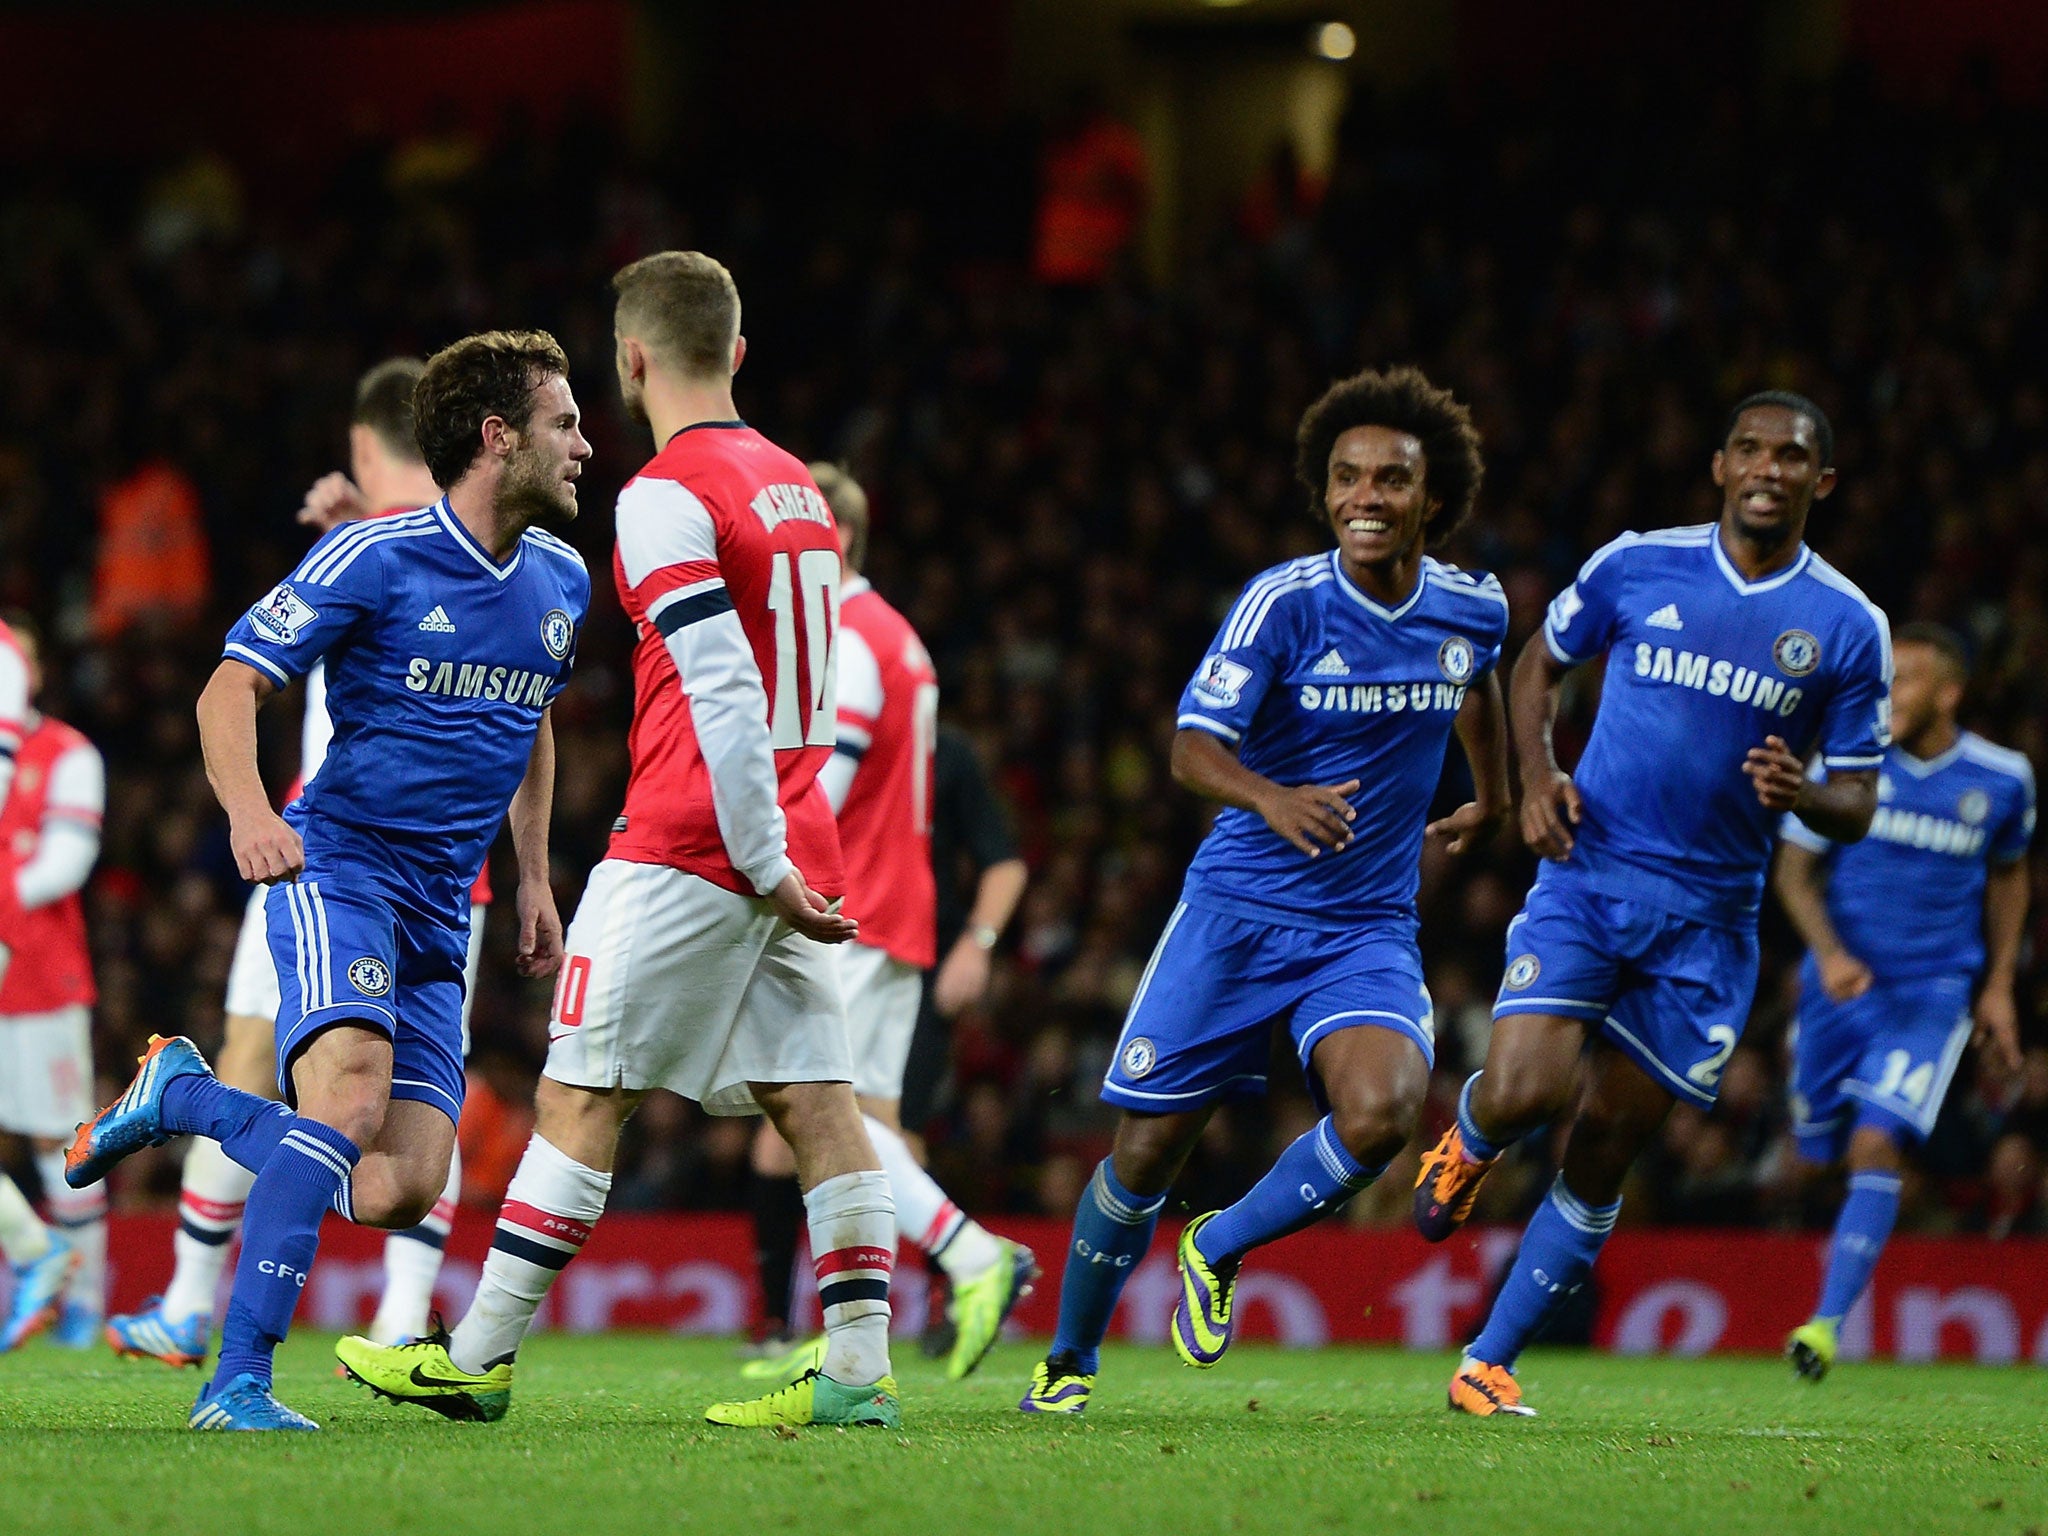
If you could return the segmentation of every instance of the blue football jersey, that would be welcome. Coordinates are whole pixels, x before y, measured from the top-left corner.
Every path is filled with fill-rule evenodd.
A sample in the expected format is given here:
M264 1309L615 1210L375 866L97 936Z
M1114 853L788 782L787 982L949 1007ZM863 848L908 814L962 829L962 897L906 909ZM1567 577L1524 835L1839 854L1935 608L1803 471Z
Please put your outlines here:
M1792 565L1757 582L1745 581L1722 547L1715 524L1623 535L1594 554L1548 609L1543 635L1553 654L1567 665L1608 657L1603 691L1591 739L1574 773L1585 807L1567 869L1611 895L1635 899L1698 921L1732 924L1751 921L1758 908L1778 817L1763 807L1742 767L1747 751L1777 734L1803 759L1818 751L1827 770L1877 770L1889 743L1890 640L1887 619L1855 586L1803 545Z
M2035 827L2035 786L2031 765L2024 756L1964 731L1950 751L1924 762L1895 745L1886 753L1879 781L1879 806L1864 840L1838 848L1791 815L1784 818L1780 834L1788 841L1830 856L1827 895L1829 916L1848 951L1866 964L1880 982L1948 974L1974 977L1985 962L1983 896L1989 866L2008 864L2025 856Z
M1184 894L1188 903L1300 927L1342 929L1366 919L1413 920L1426 812L1440 778L1448 737L1468 688L1496 665L1506 633L1509 606L1497 581L1424 557L1415 591L1392 610L1367 597L1343 572L1336 551L1276 566L1248 583L1179 703L1178 726L1210 732L1235 747L1245 766L1283 785L1362 783L1350 799L1357 812L1349 847L1311 859L1275 834L1255 812L1223 808L1188 870Z
M324 657L333 742L297 808L308 826L324 819L377 834L431 874L473 880L525 771L541 715L568 680L591 586L579 553L554 535L530 528L504 562L493 560L443 502L417 512L344 525L323 536L293 573L244 614L229 634L223 654L258 670L283 687Z

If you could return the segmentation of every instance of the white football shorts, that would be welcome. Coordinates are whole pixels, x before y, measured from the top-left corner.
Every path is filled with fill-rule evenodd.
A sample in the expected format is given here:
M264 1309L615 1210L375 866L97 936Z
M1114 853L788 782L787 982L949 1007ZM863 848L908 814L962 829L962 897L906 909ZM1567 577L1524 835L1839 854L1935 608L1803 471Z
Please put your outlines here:
M856 1093L882 1100L900 1100L906 1067L922 999L921 972L877 947L854 942L835 947L844 1002Z
M78 1004L43 1013L0 1017L0 1130L27 1136L70 1139L78 1124L94 1114L94 1078L91 1042L91 1011L86 1005Z
M834 947L805 938L785 923L764 898L742 896L669 866L606 859L595 866L566 936L566 955L551 1016L546 1077L574 1086L644 1090L663 1086L721 1115L754 1113L751 1082L853 1081Z

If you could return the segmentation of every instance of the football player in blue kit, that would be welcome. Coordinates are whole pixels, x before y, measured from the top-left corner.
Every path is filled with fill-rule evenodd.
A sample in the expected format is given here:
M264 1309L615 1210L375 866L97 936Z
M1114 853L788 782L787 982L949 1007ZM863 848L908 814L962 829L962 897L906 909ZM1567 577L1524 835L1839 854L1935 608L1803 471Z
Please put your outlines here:
M418 512L337 527L235 625L198 708L203 752L243 878L268 884L269 934L283 997L276 1032L280 1104L221 1085L189 1040L154 1038L128 1091L81 1129L68 1157L67 1180L87 1184L135 1149L189 1133L208 1137L255 1174L217 1368L188 1419L193 1429L308 1430L319 1427L272 1395L272 1365L314 1258L324 1211L387 1229L415 1226L443 1188L464 1092L460 1018L472 884L507 811L519 862L520 971L550 975L561 960L562 931L548 883L547 842L555 763L548 709L568 677L591 584L579 555L535 523L574 519L576 478L589 455L560 347L545 332L490 332L466 338L431 358L415 393L416 435L443 500ZM324 657L334 740L320 770L282 819L272 809L257 770L256 719L259 706Z
M1787 1353L1798 1375L1818 1383L1837 1357L1839 1325L1869 1282L1898 1213L1903 1149L1928 1137L1963 1052L1973 1035L1996 1067L2015 1072L2020 1063L2015 977L2029 896L2026 856L2035 824L2035 785L2028 759L1957 726L1968 677L1967 655L1954 635L1935 625L1911 624L1895 635L1894 741L1880 770L1877 810L1866 838L1840 851L1794 816L1785 819L1773 883L1784 910L1807 945L1794 1040L1793 1125L1802 1157L1822 1167L1847 1159L1848 1195L1838 1215L1817 1310L1788 1340Z
M1516 662L1509 709L1522 778L1521 831L1543 863L1524 907L1507 929L1506 964L1485 1066L1464 1085L1456 1123L1425 1158L1414 1201L1422 1235L1440 1241L1468 1219L1482 1178L1509 1145L1540 1126L1570 1120L1562 1171L1531 1221L1487 1321L1452 1378L1451 1407L1478 1414L1528 1413L1512 1367L1558 1301L1581 1286L1618 1214L1623 1176L1679 1099L1709 1107L1746 1022L1757 977L1757 915L1776 828L1787 812L1830 840L1853 844L1869 828L1888 732L1891 650L1886 617L1802 542L1812 504L1834 489L1832 429L1822 411L1802 396L1770 391L1741 401L1711 468L1724 499L1718 523L1623 536L1596 552L1549 608L1541 637ZM1604 655L1608 659L1596 725L1574 776L1558 767L1550 741L1559 687L1568 671ZM1809 779L1805 759L1818 750L1824 775Z
M1262 1092L1275 1021L1287 1027L1324 1115L1235 1206L1196 1217L1180 1240L1181 1297L1171 1326L1176 1349L1189 1365L1213 1367L1232 1339L1235 1277L1247 1252L1325 1217L1373 1180L1412 1133L1433 1061L1433 1017L1417 950L1416 894L1425 832L1459 852L1479 844L1509 811L1504 709L1494 669L1507 628L1508 607L1497 581L1464 573L1423 553L1470 513L1482 472L1480 444L1465 407L1411 368L1341 380L1306 412L1299 429L1297 471L1337 548L1271 568L1246 586L1181 700L1171 760L1176 781L1222 806L1135 993L1102 1093L1122 1111L1112 1154L1098 1166L1080 1203L1062 1284L1058 1333L1020 1405L1025 1412L1080 1413L1091 1395L1102 1341L1125 1282L1146 1251L1167 1193L1219 1101ZM1453 728L1473 769L1475 799L1425 828Z

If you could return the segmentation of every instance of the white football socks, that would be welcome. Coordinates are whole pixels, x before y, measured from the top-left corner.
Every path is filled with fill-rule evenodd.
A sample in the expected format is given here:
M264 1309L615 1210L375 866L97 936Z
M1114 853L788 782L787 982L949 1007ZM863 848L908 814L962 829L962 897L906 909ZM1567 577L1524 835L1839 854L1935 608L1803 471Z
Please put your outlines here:
M255 1175L228 1157L215 1141L195 1136L189 1145L181 1176L179 1228L174 1240L176 1266L161 1305L165 1319L175 1324L201 1314L211 1320L218 1291Z
M888 1332L890 1320L889 1286L896 1240L896 1221L888 1177L879 1170L845 1174L823 1181L805 1194L809 1233L827 1338L827 1350L820 1372L843 1385L868 1385L889 1374Z
M460 1193L461 1161L459 1145L452 1150L448 1180L432 1211L415 1228L389 1233L384 1248L385 1287L368 1336L381 1343L397 1343L423 1336L427 1331L434 1293Z
M448 1354L459 1370L476 1374L515 1354L554 1279L582 1247L602 1213L612 1176L577 1163L537 1134L531 1138L502 1205L493 1244L469 1310L452 1334Z
M65 1154L61 1148L34 1154L50 1220L80 1257L66 1287L66 1302L89 1307L95 1314L103 1312L107 1242L107 1200L104 1182L96 1182L83 1189L72 1189L64 1178Z
M11 1265L18 1267L40 1260L48 1254L51 1243L50 1233L19 1188L10 1177L0 1172L0 1251Z
M869 1115L862 1116L888 1180L895 1208L895 1230L901 1237L933 1256L956 1284L983 1274L1004 1256L999 1241L984 1228L964 1215L916 1160L902 1134Z

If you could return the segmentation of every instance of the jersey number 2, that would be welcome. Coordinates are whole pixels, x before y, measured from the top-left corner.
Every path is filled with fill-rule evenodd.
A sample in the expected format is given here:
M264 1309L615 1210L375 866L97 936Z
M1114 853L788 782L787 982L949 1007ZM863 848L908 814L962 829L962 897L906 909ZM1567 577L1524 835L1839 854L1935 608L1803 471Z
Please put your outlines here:
M836 741L836 692L835 651L841 558L837 550L807 549L796 554L793 578L791 554L777 551L772 562L767 604L775 620L776 667L771 728L771 747L778 750L814 746L833 746ZM798 667L799 628L808 658L808 710L800 709Z
M1714 1025L1707 1032L1707 1038L1715 1047L1713 1054L1687 1069L1686 1076L1693 1084L1703 1089L1711 1090L1717 1087L1726 1064L1734 1052L1739 1042L1738 1031L1726 1025Z

